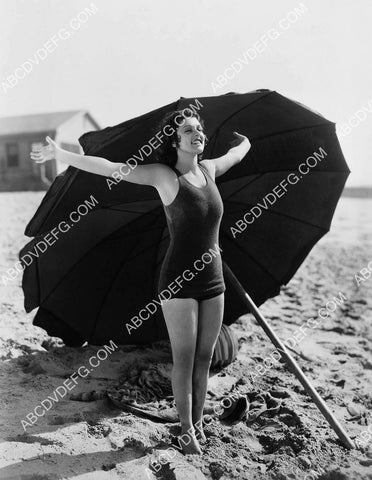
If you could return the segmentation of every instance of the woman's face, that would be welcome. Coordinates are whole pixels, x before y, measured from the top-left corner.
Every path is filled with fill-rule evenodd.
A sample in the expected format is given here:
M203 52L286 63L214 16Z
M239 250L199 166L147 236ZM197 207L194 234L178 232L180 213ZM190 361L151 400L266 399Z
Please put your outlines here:
M199 154L203 152L205 145L205 137L202 126L195 116L190 118L186 118L179 122L180 126L178 127L177 132L179 144L179 150L188 153Z

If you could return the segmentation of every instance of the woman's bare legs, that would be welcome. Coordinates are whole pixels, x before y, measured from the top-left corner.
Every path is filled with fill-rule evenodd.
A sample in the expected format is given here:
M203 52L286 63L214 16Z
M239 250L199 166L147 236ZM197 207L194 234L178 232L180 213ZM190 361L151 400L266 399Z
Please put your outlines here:
M201 441L205 440L202 423L203 413L208 383L210 365L212 360L214 350L222 324L224 307L224 292L220 295L204 300L199 301L198 324L197 339L192 380L192 391L193 395L192 404L192 421L195 428L197 439Z
M200 447L195 435L192 419L192 380L197 333L198 317L198 303L195 299L189 298L185 299L175 298L163 302L162 309L170 339L171 344L173 361L172 376L172 387L176 405L180 419L181 425L181 445L184 453L201 453Z

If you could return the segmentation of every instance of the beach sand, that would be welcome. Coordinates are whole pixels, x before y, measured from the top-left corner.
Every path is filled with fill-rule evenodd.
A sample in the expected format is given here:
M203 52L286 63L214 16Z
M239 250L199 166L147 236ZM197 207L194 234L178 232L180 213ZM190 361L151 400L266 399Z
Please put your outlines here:
M170 446L170 434L175 432L176 424L157 423L117 409L105 398L90 402L71 401L68 394L53 405L34 425L23 428L21 421L94 354L100 347L69 348L31 324L36 310L28 314L24 311L20 275L6 287L0 281L1 315L0 334L1 419L0 478L29 480L62 479L185 479L305 479L372 479L372 397L372 294L372 275L364 280L359 272L372 261L372 200L342 197L336 212L331 230L315 247L289 284L282 289L281 295L267 302L260 308L280 338L292 348L291 353L352 439L367 439L359 449L346 450L294 376L281 362L273 360L274 347L250 314L240 317L232 327L239 338L240 348L236 361L210 379L209 390L227 396L232 388L242 393L270 391L282 399L284 408L273 418L262 417L249 426L243 420L231 425L215 419L205 429L207 440L201 456L177 454L171 464L164 464L156 474L150 473L149 464ZM20 248L30 240L22 234L45 192L0 193L0 276L13 266ZM86 377L80 379L72 393L106 389L116 385L133 358L133 349L119 346Z

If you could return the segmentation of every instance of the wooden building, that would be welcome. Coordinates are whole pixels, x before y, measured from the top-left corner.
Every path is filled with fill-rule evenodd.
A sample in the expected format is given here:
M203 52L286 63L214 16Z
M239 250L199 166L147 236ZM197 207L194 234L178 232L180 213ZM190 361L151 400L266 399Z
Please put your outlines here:
M60 164L54 160L40 164L36 163L29 157L33 147L47 143L45 137L50 136L58 145L67 150L78 153L84 153L77 139L85 132L100 129L99 125L86 110L69 111L6 117L0 117L0 191L47 190L56 175L67 168L65 164Z

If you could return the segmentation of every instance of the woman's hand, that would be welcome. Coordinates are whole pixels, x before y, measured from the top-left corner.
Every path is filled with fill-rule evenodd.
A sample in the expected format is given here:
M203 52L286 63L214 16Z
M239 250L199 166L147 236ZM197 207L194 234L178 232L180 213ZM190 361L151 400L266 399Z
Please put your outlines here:
M56 155L57 145L48 135L46 138L48 145L44 146L39 149L37 149L33 150L30 154L31 158L37 163L43 163L49 160L56 158Z
M234 131L233 134L234 134L236 138L230 143L232 143L232 147L235 147L241 145L244 141L247 145L248 150L251 146L249 139L245 136L238 133L239 132Z

